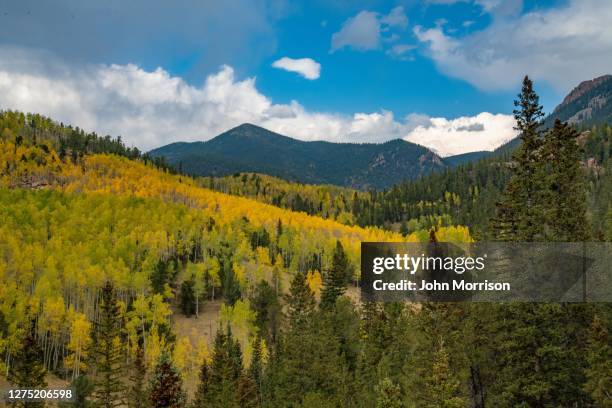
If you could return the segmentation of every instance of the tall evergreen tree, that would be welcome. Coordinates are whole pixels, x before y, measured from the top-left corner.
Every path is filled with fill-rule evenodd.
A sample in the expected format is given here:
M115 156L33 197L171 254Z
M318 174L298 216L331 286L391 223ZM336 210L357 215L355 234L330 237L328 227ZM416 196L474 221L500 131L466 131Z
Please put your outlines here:
M295 274L291 282L289 293L286 298L287 306L287 319L288 317L290 327L294 330L304 327L311 317L316 305L314 295L308 286L304 274L298 271Z
M165 290L165 285L167 284L169 272L168 267L168 262L160 259L156 264L151 275L151 284L155 293L164 294Z
M297 326L289 327L279 340L279 345L273 368L267 370L266 403L270 406L300 406L305 396L311 393L318 393L333 406L343 406L348 405L350 380L347 367L341 352L341 343L336 335L330 312L315 311L308 320Z
M545 170L545 201L543 205L546 212L546 228L545 232L547 241L572 242L586 241L589 237L589 230L586 212L586 197L585 175L581 166L582 151L577 142L578 132L566 123L556 120L553 127L545 134L542 149L543 163Z
M144 352L140 344L138 345L133 362L129 379L130 384L127 396L127 403L129 408L146 408L149 402L147 397L145 384L146 376L146 368L144 358Z
M515 129L519 132L522 143L513 158L512 176L505 190L502 200L498 205L497 216L493 226L497 240L512 241L527 241L542 240L543 214L542 200L539 195L543 188L541 156L540 148L542 143L540 128L544 114L537 95L533 87L533 83L529 77L525 76L520 94L515 102L514 116L516 121Z
M517 303L498 305L495 318L491 324L493 355L497 357L490 365L494 374L488 388L488 401L494 405L505 404L512 406L565 406L584 406L588 399L583 389L585 364L584 341L586 335L585 318L582 314L588 313L588 309L571 307L571 305L554 303Z
M153 408L180 408L185 406L186 402L186 395L182 388L182 380L180 374L172 362L169 353L165 351L161 354L152 374L148 389L150 406Z
M597 407L608 408L612 408L612 342L606 322L597 314L596 314L590 327L587 342L587 362L585 390L587 391Z
M255 287L250 297L250 303L252 308L256 315L255 323L263 337L270 343L274 341L280 323L281 307L275 290L267 281L261 280Z
M208 362L204 360L200 368L198 385L195 394L193 404L193 408L206 407L209 395L210 379L211 374L210 369Z
M449 408L461 408L467 406L467 401L462 397L460 389L460 383L455 374L450 368L449 355L441 339L439 346L435 352L431 372L425 383L428 402L424 405L428 408L436 408L440 407Z
M381 304L369 301L363 303L361 315L361 353L360 353L356 372L357 390L360 399L363 403L371 406L375 404L379 392L375 389L379 381L379 365L385 354L387 348L393 340L388 324L389 320Z
M337 298L343 295L346 289L347 280L350 279L350 269L349 262L342 245L338 239L334 250L331 269L324 275L324 281L323 288L321 292L321 308L326 309L334 308Z
M225 303L232 306L240 299L241 295L240 285L238 281L232 268L232 264L229 260L224 263L225 275L224 273L223 291Z
M33 319L26 328L24 336L16 352L12 358L12 363L9 368L8 373L8 382L13 386L20 389L45 388L47 384L45 379L46 375L46 370L42 362L42 351L37 342L35 336L35 322ZM16 402L15 407L45 407L45 402Z
M122 406L125 387L123 383L124 367L124 349L121 336L121 319L119 306L113 284L108 280L102 289L99 321L94 323L92 330L92 359L95 363L95 373L93 398L97 406L108 408Z
M258 389L254 379L249 372L244 372L239 378L237 382L236 394L235 401L235 406L242 408L255 408L261 406Z
M196 402L198 407L222 407L231 406L235 401L237 397L237 391L238 381L242 373L242 355L238 341L234 339L229 325L225 332L220 328L216 332L212 361L210 365L204 364L201 370Z
M581 386L584 382L584 336L591 309L583 305L518 303L493 306L493 317L490 321L490 342L493 372L488 385L488 404L518 406L583 406L587 399ZM539 127L542 111L530 80L526 77L515 109L516 129L521 132L522 144L514 157L511 179L507 187L494 224L498 241L580 240L586 238L585 225L584 189L580 167L580 156L574 131L558 121L542 140Z
M61 408L88 408L93 405L89 398L93 390L93 384L87 375L81 374L72 381L70 387L73 391L74 395L73 399L69 402L62 402L57 405Z
M259 394L262 382L263 369L262 364L263 364L262 357L263 350L262 349L262 340L260 336L257 336L254 343L250 365L248 371L249 375L254 379L257 388Z
M180 290L180 305L182 313L186 316L189 317L195 313L196 300L194 288L195 282L193 277L191 277L182 282Z

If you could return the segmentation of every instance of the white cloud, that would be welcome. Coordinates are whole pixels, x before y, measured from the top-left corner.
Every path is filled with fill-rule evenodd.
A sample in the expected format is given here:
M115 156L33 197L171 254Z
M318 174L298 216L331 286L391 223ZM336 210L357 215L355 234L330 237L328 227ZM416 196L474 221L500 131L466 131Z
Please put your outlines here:
M344 22L340 31L332 35L332 51L340 49L344 47L351 47L358 50L367 50L378 49L380 42L380 24L377 13L366 11L361 11L360 13Z
M403 7L398 5L397 7L393 8L389 14L385 16L383 16L380 20L382 24L386 24L390 27L397 27L405 29L408 24L408 20Z
M414 32L443 73L466 81L482 89L493 90L515 88L525 73L537 80L546 81L560 92L566 92L580 82L609 72L612 65L612 9L608 0L571 0L565 5L556 8L540 9L519 15L521 1L480 0L483 7L492 7L496 16L487 28L463 37L451 37L440 27L426 29L416 26Z
M381 48L381 42L383 39L382 33L390 31L392 28L403 29L407 28L408 20L402 6L398 6L393 9L386 15L369 11L362 11L355 16L348 19L344 22L340 30L332 35L331 48L332 52L343 48L348 47L361 51L373 50ZM398 38L396 34L391 34L386 40L394 41Z
M352 115L308 111L296 101L286 104L276 104L257 90L254 78L237 79L231 66L222 66L217 73L209 75L201 86L194 86L160 68L149 72L135 65L96 65L70 66L48 54L0 46L0 109L13 109L44 114L54 119L103 134L120 135L127 143L146 150L177 141L207 140L230 128L246 122L254 123L282 134L302 140L326 140L336 142L380 142L398 138L403 138L435 149L443 156L479 150L491 150L514 136L511 116L482 113L476 116L455 119L431 118L425 115L413 114L403 119L396 119L392 112L356 113Z
M305 78L311 80L319 79L320 75L321 65L312 59L308 58L293 59L288 57L284 57L280 59L273 62L272 66L276 68L283 69L287 71L294 72L299 74Z
M430 118L430 123L418 126L409 133L405 140L427 146L445 156L480 150L492 150L516 136L516 133L513 128L514 119L511 115L495 114L484 112L472 117L461 117L450 120L443 118Z
M396 44L394 45L393 45L390 51L393 55L395 55L399 56L404 54L411 50L413 50L416 46L412 44Z

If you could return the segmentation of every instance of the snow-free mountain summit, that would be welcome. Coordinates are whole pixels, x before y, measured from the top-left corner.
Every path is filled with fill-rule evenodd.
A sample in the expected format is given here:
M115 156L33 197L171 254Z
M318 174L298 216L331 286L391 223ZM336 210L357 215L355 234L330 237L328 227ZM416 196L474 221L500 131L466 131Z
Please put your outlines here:
M187 173L202 176L221 176L239 172L255 172L268 174L290 180L314 184L331 184L362 189L381 189L389 187L405 179L414 178L446 167L443 159L425 147L399 139L380 144L370 144L334 143L322 141L301 141L275 133L261 127L250 124L242 124L208 141L188 143L182 142L167 145L149 152L154 156L164 156L169 163Z

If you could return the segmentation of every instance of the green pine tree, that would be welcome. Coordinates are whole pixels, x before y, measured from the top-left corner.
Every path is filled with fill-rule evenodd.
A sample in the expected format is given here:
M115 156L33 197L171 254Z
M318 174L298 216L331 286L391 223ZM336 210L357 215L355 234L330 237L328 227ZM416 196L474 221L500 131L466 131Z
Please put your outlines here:
M257 385L254 378L250 374L248 371L240 376L237 382L235 401L236 408L255 408L261 406Z
M42 362L42 351L37 342L35 336L36 325L33 319L26 328L25 334L16 352L12 357L12 363L9 368L7 380L13 387L23 389L38 389L46 387L46 370ZM45 406L45 402L18 402L13 406L33 408Z
M281 318L281 308L278 297L274 288L266 280L261 280L255 287L250 297L251 308L255 312L256 316L255 323L259 330L258 331L269 343L273 343L277 333Z
M263 364L262 357L263 350L262 349L262 340L260 336L257 336L253 345L253 349L252 354L250 365L248 371L249 375L252 377L256 384L258 393L259 393L261 388L262 382L263 369L262 364Z
M194 287L195 283L193 277L191 277L182 282L180 289L180 305L182 313L186 316L189 317L195 313L195 307L196 303Z
M266 388L266 403L270 406L299 406L306 394L317 393L333 406L346 406L348 398L349 375L347 367L341 352L341 342L336 335L330 313L317 311L312 313L311 318L299 325L288 328L279 339L279 346L272 365L266 372L267 381Z
M519 132L522 143L513 158L512 176L505 190L502 200L498 205L496 218L493 227L497 239L505 241L523 241L527 242L543 240L542 233L545 209L540 195L543 190L543 169L540 149L542 142L540 126L544 115L542 107L539 103L539 98L533 87L533 83L529 77L525 76L520 94L515 102L514 116L516 121L515 129Z
M231 406L235 402L238 383L238 381L242 373L242 355L238 341L234 339L229 325L225 332L219 328L215 337L214 347L212 361L210 365L203 365L200 375L200 382L197 393L196 399L197 407L224 407Z
M169 272L168 267L168 263L160 258L156 264L151 275L151 284L153 289L155 293L161 294L165 294L165 288L168 281Z
M308 286L304 274L298 271L295 274L291 282L289 293L286 298L287 308L287 318L292 329L295 330L305 325L311 317L316 305L314 295Z
M138 345L133 363L129 380L130 385L127 396L128 408L146 408L148 405L148 398L147 398L145 382L146 376L146 368L144 358L144 352L141 346Z
M586 214L586 207L587 199L585 181L585 175L581 166L582 151L577 142L578 132L567 124L556 120L553 127L545 134L542 148L543 164L545 168L545 202L543 206L547 214L546 221L546 241L573 242L586 241L589 237L589 227Z
M350 265L341 243L337 240L333 256L331 269L324 276L323 288L321 292L321 301L320 306L324 309L330 309L334 307L337 299L345 293L347 280L350 278Z
M206 359L202 364L200 368L198 385L195 393L194 400L192 405L194 408L205 407L207 403L209 395L210 379L211 374L210 371L210 367Z
M404 407L401 396L401 389L399 385L393 383L393 381L387 377L384 377L378 384L375 388L376 388L377 397L376 398L376 408L400 408Z
M596 407L608 408L612 407L612 340L610 336L608 328L604 321L599 315L595 315L589 330L587 342L587 364L585 389L591 397Z
M123 383L124 367L124 349L121 336L121 316L115 290L111 282L107 281L102 290L99 321L94 323L92 330L93 347L92 358L95 363L95 373L93 398L97 406L108 408L122 406L125 387Z
M402 235L407 236L410 232L410 230L406 221L407 220L403 220L400 225L400 227L399 231Z
M231 262L226 262L227 267L225 273L225 278L223 284L223 292L226 304L233 306L237 300L241 299L241 294L240 285L231 266Z
M440 344L435 352L431 372L425 382L427 401L425 405L428 408L464 408L467 404L466 399L461 395L460 382L456 377L450 366L449 355L442 340Z
M70 386L74 393L74 399L70 402L63 402L57 405L61 408L88 408L92 406L92 404L89 400L90 395L93 391L93 384L89 378L85 375L81 374L72 381Z
M150 406L154 408L180 408L186 406L186 395L182 388L182 379L180 374L172 362L169 353L164 351L157 362L150 379L148 391Z

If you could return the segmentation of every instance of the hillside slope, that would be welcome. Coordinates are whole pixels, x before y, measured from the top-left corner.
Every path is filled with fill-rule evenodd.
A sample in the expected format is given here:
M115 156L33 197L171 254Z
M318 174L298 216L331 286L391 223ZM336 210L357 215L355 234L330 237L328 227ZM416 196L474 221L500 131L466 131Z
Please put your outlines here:
M545 127L551 127L555 119L559 119L575 125L588 126L605 123L612 123L612 75L606 75L593 79L584 81L574 88L555 109L545 122Z
M172 358L188 382L194 383L200 366L212 348L212 322L206 335L201 331L204 324L191 324L185 318L209 310L224 299L217 319L222 325L231 325L246 362L250 361L253 340L258 332L249 303L251 294L264 282L282 295L295 273L307 275L313 292L321 289L321 272L330 268L334 249L341 243L352 273L356 275L361 241L425 240L428 236L425 230L407 237L377 228L360 228L205 189L188 177L171 174L141 160L107 154L85 154L81 151L68 150L62 159L53 146L62 144L49 138L59 129L57 124L49 122L47 128L35 133L28 132L39 117L25 118L17 115L18 122L3 121L6 130L0 137L0 260L0 315L3 323L0 350L4 355L14 355L19 349L23 325L33 319L41 323L34 329L42 340L43 365L50 372L76 376L86 365L92 323L100 312L99 293L106 282L113 282L125 327L125 352L133 359L137 344L142 342L146 369L152 370L162 350L172 343ZM441 240L469 241L467 228L442 228L438 233ZM190 315L184 308L184 281L194 282ZM176 325L178 310L186 315ZM0 115L0 120L11 119L11 115ZM8 369L3 359L0 372Z

